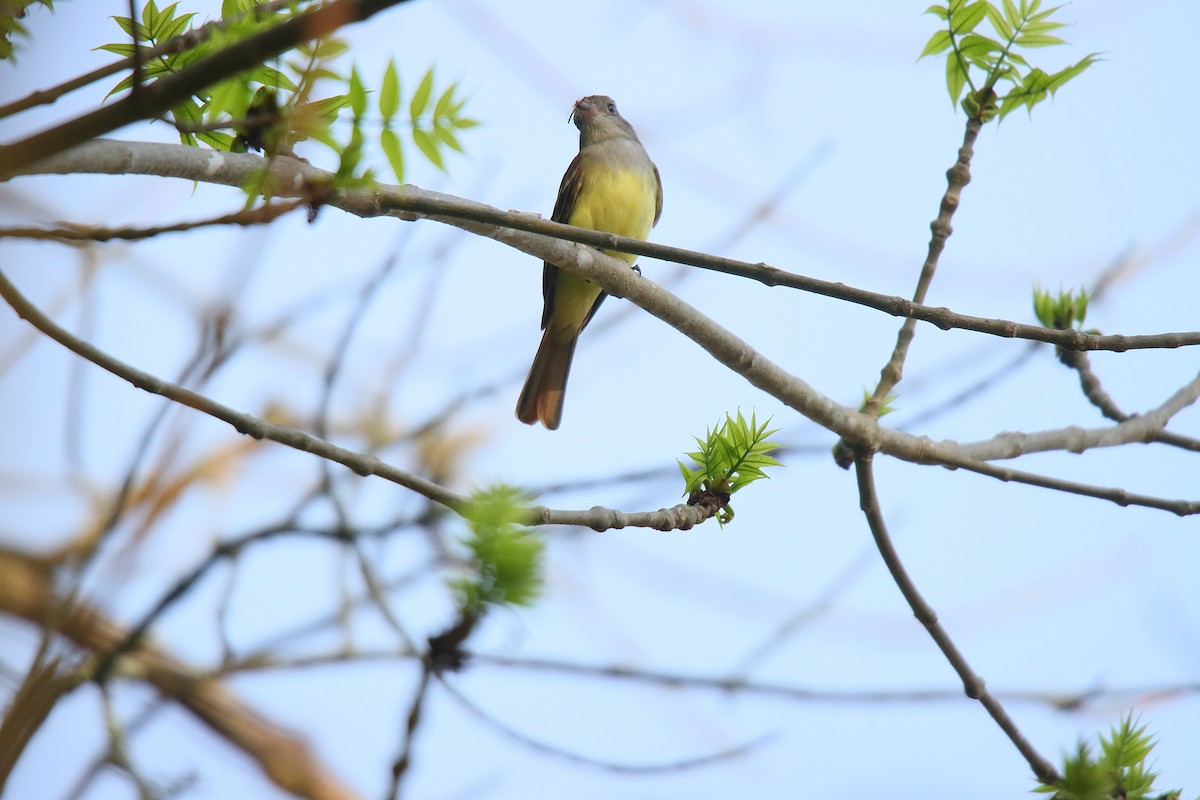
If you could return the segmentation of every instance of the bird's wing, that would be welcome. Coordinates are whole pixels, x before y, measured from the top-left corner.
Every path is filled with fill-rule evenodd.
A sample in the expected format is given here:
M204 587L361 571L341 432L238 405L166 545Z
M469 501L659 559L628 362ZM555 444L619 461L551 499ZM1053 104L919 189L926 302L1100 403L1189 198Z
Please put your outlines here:
M575 156L564 174L551 216L551 221L567 224L580 193L583 182L582 153ZM543 289L544 305L541 326L544 330L550 320L553 310L555 286L559 269L548 262L544 262L543 277Z

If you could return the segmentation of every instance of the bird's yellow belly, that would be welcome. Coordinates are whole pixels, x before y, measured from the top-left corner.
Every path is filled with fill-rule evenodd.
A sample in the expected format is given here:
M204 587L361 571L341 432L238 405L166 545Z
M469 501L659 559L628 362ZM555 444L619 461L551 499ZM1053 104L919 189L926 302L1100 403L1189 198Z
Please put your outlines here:
M646 239L653 224L656 208L657 189L653 177L629 171L594 166L589 172L575 204L569 223L577 226L642 240ZM632 264L637 259L636 254L610 253Z

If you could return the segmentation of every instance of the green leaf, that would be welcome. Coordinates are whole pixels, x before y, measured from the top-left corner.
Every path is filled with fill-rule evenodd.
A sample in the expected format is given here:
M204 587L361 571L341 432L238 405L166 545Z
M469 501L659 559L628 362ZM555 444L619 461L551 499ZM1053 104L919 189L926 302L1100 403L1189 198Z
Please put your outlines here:
M398 111L400 99L399 88L399 80L394 60L390 60L384 75L379 100L379 110L386 124L392 120Z
M218 83L211 88L209 98L204 109L204 115L209 122L215 121L220 115L227 114L232 117L239 117L244 115L248 102L248 94L245 90L245 84L236 78L232 78ZM241 103L237 102L239 95L244 95L247 99ZM236 106L238 110L232 110Z
M465 152L449 127L435 124L434 129L435 135L447 146L460 153Z
M951 12L949 19L949 28L956 35L962 35L971 31L985 18L987 9L985 0L979 0L978 2L967 4Z
M162 32L159 36L160 41L164 41L172 39L180 35L190 27L191 19L197 15L194 13L188 13L171 20L162 27Z
M129 43L109 43L92 49L106 51L122 57L130 57L135 53L136 45Z
M266 65L260 65L249 72L248 79L263 85L291 92L298 91L298 87L285 73Z
M348 94L350 107L355 117L360 118L365 115L367 104L366 92L356 68L353 68L350 77Z
M402 146L398 135L392 129L384 129L381 133L380 144L398 183L404 183L404 162Z
M435 104L432 116L435 120L448 115L448 110L453 106L453 96L458 84L451 84L441 95Z
M199 126L202 121L202 114L199 106L194 99L189 98L172 109L170 113L176 124L185 129ZM197 142L195 133L187 131L179 131L182 143L191 146L196 146Z
M1020 46L1029 48L1044 47L1066 44L1065 40L1055 36L1039 34L1022 34L1017 37L1016 42Z
M213 149L228 152L232 150L235 140L233 136L227 133L216 131L203 131L195 133L196 138L213 148Z
M140 43L148 40L148 32L144 25L140 23L135 23L130 19L125 17L115 16L112 18L127 35Z
M932 35L919 55L918 60L927 56L940 53L951 47L953 39L949 30L945 29L939 29Z
M304 104L297 108L297 112L311 113L330 122L335 120L340 109L347 107L350 103L350 95L338 95Z
M1000 12L989 2L986 9L987 18L992 27L1001 38L1007 41L1012 39L1014 31L1013 26L1008 23Z
M143 8L141 19L143 24L148 31L153 31L158 23L159 14L155 0L147 0L146 4Z
M960 57L985 69L990 69L989 54L1002 52L1004 48L1002 44L990 38L977 34L969 34L960 41L958 50Z
M931 5L926 9L925 13L934 15L944 20L948 19L948 10L945 6Z
M424 112L427 106L432 92L433 76L433 68L430 68L425 74L421 81L410 102L410 118L415 122Z
M170 37L165 35L165 31L172 26L175 18L175 14L178 3L178 1L161 10L158 14L153 24L149 26L151 37L158 42Z
M433 165L444 172L445 166L441 154L435 141L426 130L418 128L414 128L412 132L413 141L418 148Z
M1044 33L1061 28L1066 27L1066 24L1061 22L1048 20L1037 21L1033 20L1028 20L1023 27L1024 31L1030 33ZM1045 14L1050 13L1058 9L1053 9Z
M1005 20L1014 28L1019 27L1022 21L1022 17L1012 0L1002 0Z
M967 78L965 68L957 56L953 55L947 58L946 77L948 90L952 104L957 104L958 100L961 95L966 84Z

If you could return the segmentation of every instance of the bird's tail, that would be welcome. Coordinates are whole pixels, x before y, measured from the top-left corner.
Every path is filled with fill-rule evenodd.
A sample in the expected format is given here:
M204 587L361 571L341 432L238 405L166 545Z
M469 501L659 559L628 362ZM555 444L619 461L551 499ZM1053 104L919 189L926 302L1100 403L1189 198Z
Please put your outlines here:
M553 430L558 428L561 421L565 388L577 339L577 334L563 340L559 331L556 337L553 326L547 326L517 404L516 411L517 419L526 424L533 424L540 421L547 429Z

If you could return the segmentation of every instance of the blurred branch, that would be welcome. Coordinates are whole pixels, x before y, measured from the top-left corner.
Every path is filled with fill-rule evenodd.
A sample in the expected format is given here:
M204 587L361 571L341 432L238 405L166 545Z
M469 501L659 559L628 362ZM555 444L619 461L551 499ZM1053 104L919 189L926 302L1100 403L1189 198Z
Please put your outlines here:
M69 670L63 669L59 658L45 658L50 636L46 634L40 647L17 691L9 700L0 724L0 796L14 766L30 740L40 727L60 699L78 684L78 677ZM30 561L27 566L42 574L45 565Z
M145 643L122 659L121 674L143 680L188 710L221 738L253 760L279 788L311 800L345 800L355 795L317 761L302 739L282 729L246 706L216 680L198 678L197 672L159 648ZM0 550L0 610L44 627L52 625L77 646L96 655L113 651L129 634L89 604L75 602L64 611L62 599L56 594L53 575L40 561L12 550Z
M667 687L701 689L730 694L747 693L795 701L838 705L959 701L964 697L961 689L895 689L833 690L765 682L737 675L710 676L673 672L620 665L595 665L552 659L533 658L471 652L468 656L474 663L516 669L619 680ZM1176 697L1200 693L1200 683L1137 687L1096 687L1073 692L1035 691L996 691L994 695L1008 702L1045 705L1061 711L1074 711L1085 707L1090 703L1112 698ZM311 657L266 665L262 668L276 668L316 666L347 659L345 655L331 654L325 658ZM357 658L396 659L404 654L380 651L375 653L358 653Z
M775 736L769 732L750 741L710 754L663 763L633 764L602 760L569 751L533 738L517 731L489 714L470 700L443 678L441 682L448 693L473 715L508 738L536 751L578 764L611 772L627 774L659 774L693 769L740 757L769 742Z
M303 198L284 202L265 205L203 220L144 228L109 228L63 223L63 227L54 229L26 227L0 228L0 238L21 238L67 242L104 242L114 240L137 240L151 238L167 233L183 232L218 225L233 225L246 226L268 224L298 208L308 205L309 200Z
M734 695L741 693L771 697L792 701L836 705L873 705L887 703L957 702L965 699L962 689L933 688L837 690L767 682L738 675L703 675L616 664L588 664L565 660L484 653L464 650L464 657L475 664L588 678L607 679L673 688L697 689ZM1161 684L1163 685L1096 687L1074 691L1030 690L1002 690L993 692L995 697L1009 703L1040 705L1064 712L1081 710L1103 701L1113 701L1125 706L1135 702L1200 695L1200 683ZM401 661L418 657L417 653L396 649L364 649L344 648L326 652L287 657L260 653L223 665L223 674L309 669L349 663Z
M1045 784L1051 784L1060 778L1054 766L1037 752L1016 726L998 700L988 691L984 682L973 670L939 621L935 611L924 599L905 569L893 545L880 509L873 476L873 456L869 454L858 454L854 462L860 497L860 504L882 558L894 580L917 619L926 629L962 681L965 694L981 704L1026 760L1038 780Z

